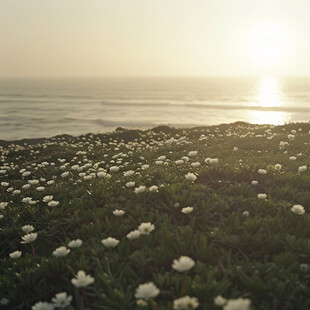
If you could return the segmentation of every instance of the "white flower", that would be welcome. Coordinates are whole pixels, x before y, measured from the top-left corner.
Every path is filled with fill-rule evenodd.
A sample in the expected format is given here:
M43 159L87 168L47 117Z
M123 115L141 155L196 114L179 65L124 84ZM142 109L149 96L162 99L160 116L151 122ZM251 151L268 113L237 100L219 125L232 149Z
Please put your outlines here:
M192 182L196 180L197 178L197 176L193 173L187 173L185 176L185 177L188 181L192 181Z
M149 191L152 192L157 192L158 190L158 186L154 185L150 187L149 186Z
M180 165L184 163L184 161L182 160L176 160L175 163L176 165Z
M126 187L130 188L131 187L135 186L135 182L133 180L132 182L128 182L126 183Z
M86 275L84 271L80 270L80 272L79 270L75 279L74 277L71 281L74 286L79 288L80 287L85 287L93 283L94 283L94 277L93 279L90 275Z
M291 209L292 212L298 215L303 215L305 212L305 210L303 206L298 204L294 205L293 205Z
M72 296L70 294L68 297L66 292L63 292L61 293L56 294L54 298L52 298L52 302L53 302L55 307L62 308L64 308L70 305L72 300Z
M9 186L9 183L7 182L1 182L1 186L5 187Z
M196 309L199 305L198 299L195 297L194 297L185 296L178 299L175 299L173 302L173 309L176 310L187 310Z
M278 163L278 164L275 165L275 170L281 170L282 169L282 165Z
M1 298L0 303L0 305L7 305L9 302L10 301L6 298Z
M110 166L110 171L113 172L117 172L119 169L119 167L117 166L112 166L111 168Z
M160 290L151 282L147 283L138 285L140 286L136 289L135 296L137 299L141 299L148 300L155 297L159 294Z
M24 225L22 228L23 232L26 233L32 232L34 229L35 228L31 225Z
M200 166L200 162L196 161L198 162L192 163L191 162L191 166L194 168L196 168Z
M31 185L30 184L26 184L22 186L22 189L29 189Z
M159 160L154 162L156 163L154 164L161 165L163 164L163 161L161 160Z
M106 176L106 172L101 171L97 173L97 176L100 178L102 178Z
M289 157L290 160L294 160L298 159L294 156Z
M53 200L53 196L52 195L48 195L43 197L43 202L46 202L47 203Z
M258 169L258 174L265 175L267 172L265 169Z
M13 252L9 254L10 258L15 259L21 258L20 257L22 253L21 251L16 251L14 252Z
M220 295L218 295L218 296L214 298L214 304L218 306L223 306L227 303L227 299L223 297Z
M233 150L234 151L238 151L238 147L234 147Z
M140 185L139 187L135 188L134 192L137 193L141 193L145 191L146 190L146 186Z
M254 180L250 183L253 185L257 185L259 182L255 180Z
M288 137L288 138L290 141L294 140L295 136L293 134L289 134Z
M162 161L166 159L166 156L159 156L157 159L160 161Z
M142 168L142 170L147 170L149 167L149 165L144 165L140 168Z
M179 272L185 272L191 269L195 264L194 260L187 256L181 256L178 260L176 259L173 260L172 268L178 271Z
M241 214L245 217L248 217L249 215L249 211L245 211Z
M132 176L135 172L135 171L130 170L125 172L122 174L126 177Z
M141 236L141 232L138 230L133 230L135 231L130 231L132 232L128 233L126 237L131 240L139 238Z
M113 248L117 246L119 242L120 241L116 239L111 237L109 237L107 238L102 240L101 242L105 247L109 248Z
M217 164L218 162L218 158L211 158L209 161L210 164L213 165Z
M83 242L82 240L78 239L74 240L73 240L68 243L68 246L71 248L77 248L81 246Z
M147 302L141 299L138 299L136 303L137 303L137 306L141 307L145 307L149 304Z
M64 178L68 176L69 174L69 172L63 172L61 175L62 178Z
M37 233L31 233L24 235L22 238L23 241L20 242L23 244L30 243L36 240L37 238Z
M114 215L119 217L124 215L126 213L124 212L126 211L117 209L113 211L113 213Z
M141 223L138 228L142 235L149 235L151 231L153 231L155 228L155 226L149 222L145 223Z
M307 272L305 271L309 271L310 267L310 265L306 263L302 263L301 265L300 263L300 271Z
M58 248L53 251L53 255L56 257L61 257L65 256L70 253L70 249L68 249L64 246L62 246Z
M190 151L188 154L189 157L193 157L197 156L198 152L199 151Z
M25 177L29 176L31 173L32 172L27 171L23 173L22 176Z
M50 200L52 201L48 202L48 206L53 207L57 206L59 203L59 201Z
M54 309L54 305L50 303L46 302L40 302L36 303L33 307L32 305L32 310L52 310Z
M250 310L251 300L249 299L239 298L237 299L232 299L228 300L226 305L224 306L223 310Z
M306 165L302 165L304 166L300 166L298 169L298 172L302 173L300 172L305 172L307 170L307 166Z
M267 198L267 194L263 193L260 193L257 195L258 199L265 200Z
M193 207L185 207L187 208L182 208L181 212L185 214L187 214L191 213L194 209Z
M0 210L4 210L7 205L8 205L8 202L0 202Z
M36 190L39 191L44 191L45 187L41 186L42 187L37 187Z

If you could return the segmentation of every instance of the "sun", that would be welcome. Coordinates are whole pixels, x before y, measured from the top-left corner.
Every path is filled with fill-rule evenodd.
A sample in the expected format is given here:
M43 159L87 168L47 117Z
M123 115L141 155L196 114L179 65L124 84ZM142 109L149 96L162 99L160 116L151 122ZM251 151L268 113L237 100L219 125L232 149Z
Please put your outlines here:
M262 68L269 68L278 67L282 65L286 59L288 54L288 33L286 29L281 25L273 22L262 22L254 27L250 33L249 44L251 57L254 64Z

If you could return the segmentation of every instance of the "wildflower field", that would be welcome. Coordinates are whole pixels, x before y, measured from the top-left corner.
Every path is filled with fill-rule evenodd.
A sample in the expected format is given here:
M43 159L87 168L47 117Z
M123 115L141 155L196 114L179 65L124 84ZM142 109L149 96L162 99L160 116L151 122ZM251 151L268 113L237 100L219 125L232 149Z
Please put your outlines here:
M162 126L147 131L118 129L114 133L84 135L79 137L59 136L53 138L10 142L1 141L0 196L0 309L58 309L151 309L155 310L174 309L242 310L257 309L310 309L310 171L306 169L310 162L310 124L304 123L279 126L252 125L239 122L234 124L186 129L178 129Z

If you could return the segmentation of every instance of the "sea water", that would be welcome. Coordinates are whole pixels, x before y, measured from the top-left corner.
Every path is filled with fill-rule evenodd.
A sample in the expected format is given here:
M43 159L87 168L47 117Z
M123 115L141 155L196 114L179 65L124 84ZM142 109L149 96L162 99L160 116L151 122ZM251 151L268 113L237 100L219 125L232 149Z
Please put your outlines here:
M146 129L165 124L177 127L203 126L242 121L258 124L283 124L289 122L306 121L310 120L310 78L302 77L279 78L270 76L258 77L162 77L152 78L148 77L130 78L72 78L0 79L0 139L10 140L27 138L50 137L61 134L79 135L91 132L96 133L110 131L118 127Z

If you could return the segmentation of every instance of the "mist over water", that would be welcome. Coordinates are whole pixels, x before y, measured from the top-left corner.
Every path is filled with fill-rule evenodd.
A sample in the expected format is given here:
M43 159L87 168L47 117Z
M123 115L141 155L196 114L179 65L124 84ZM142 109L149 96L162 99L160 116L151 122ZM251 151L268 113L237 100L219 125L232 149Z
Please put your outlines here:
M310 78L276 78L272 77L254 78L219 78L210 77L198 78L85 78L63 79L0 79L0 139L11 140L25 138L50 137L60 134L78 135L92 132L96 133L110 131L119 126L129 128L149 128L163 124L181 127L204 125L211 125L241 121L259 124L282 124L286 122L305 121L310 120Z

